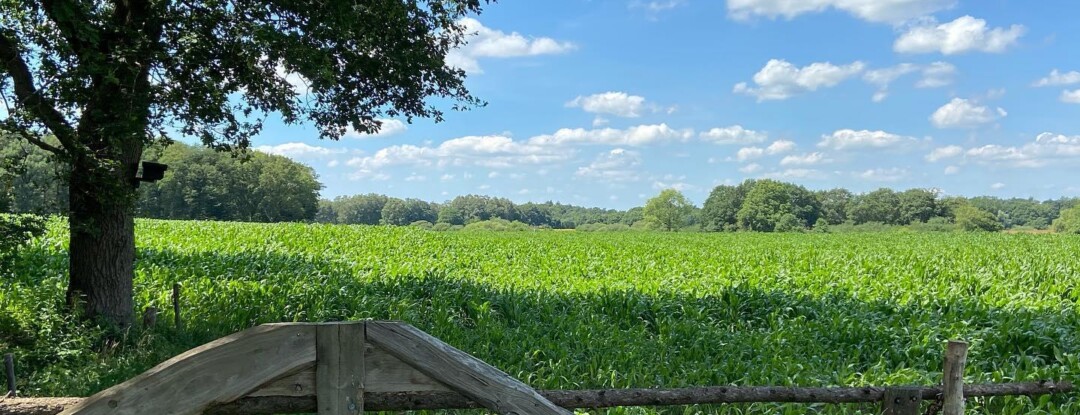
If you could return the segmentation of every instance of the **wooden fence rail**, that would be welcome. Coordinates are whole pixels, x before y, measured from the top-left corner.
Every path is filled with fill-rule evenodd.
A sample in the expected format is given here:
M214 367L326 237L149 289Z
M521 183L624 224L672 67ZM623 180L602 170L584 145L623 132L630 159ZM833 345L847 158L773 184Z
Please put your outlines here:
M208 343L167 361L134 378L87 398L0 398L0 415L109 414L262 414L316 412L321 415L359 414L365 411L486 408L496 413L566 415L575 408L590 408L771 402L782 403L881 403L883 413L893 415L918 415L922 401L937 401L950 411L962 411L965 397L1056 394L1074 391L1071 382L1042 382L964 385L961 378L968 345L951 341L946 356L944 385L934 386L864 387L774 387L718 386L668 389L556 390L537 391L493 367L405 323L368 321L351 323L263 325Z

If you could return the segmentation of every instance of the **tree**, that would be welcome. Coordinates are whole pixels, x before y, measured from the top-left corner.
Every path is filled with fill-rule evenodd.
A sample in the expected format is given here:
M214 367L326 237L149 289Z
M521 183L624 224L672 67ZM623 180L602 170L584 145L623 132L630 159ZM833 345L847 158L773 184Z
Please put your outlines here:
M755 180L749 179L736 186L721 185L716 187L711 191L702 208L702 214L703 228L708 231L736 230L737 224L737 214L740 209L747 194L754 186Z
M934 216L936 209L936 204L937 192L929 189L910 189L896 195L899 202L897 218L898 224L908 224L917 222L924 223Z
M896 193L892 190L887 188L882 188L856 197L848 211L848 218L856 224L875 222L886 224L898 224L900 215L899 212L900 200Z
M842 188L830 189L832 190L814 192L821 205L821 214L826 223L830 225L835 225L844 223L848 218L848 210L855 196L848 190ZM815 222L815 229L819 226Z
M1053 223L1054 232L1076 234L1080 234L1080 206L1076 206L1068 209L1062 210L1060 215Z
M820 215L820 203L813 194L802 186L767 179L757 181L751 191L747 194L737 215L739 227L744 230L768 232L775 231L784 216L789 214L797 219L799 227L806 228L815 223ZM789 226L793 223L788 220L785 226Z
M379 131L379 117L430 117L440 122L443 115L434 102L456 101L455 109L482 104L464 88L464 71L446 65L446 53L462 43L466 34L461 17L481 10L478 0L443 0L356 2L291 1L273 2L256 0L154 1L53 0L40 2L0 1L0 97L11 107L0 121L0 128L49 152L68 168L70 238L68 304L82 306L86 317L99 318L113 327L129 327L133 318L133 285L135 179L146 145L164 140L168 131L199 138L205 145L226 150L245 150L269 113L279 113L285 123L312 121L324 138L337 139L350 127L361 134ZM300 94L285 74L297 74L308 93ZM47 134L56 137L55 145L41 139Z
M655 197L648 200L644 208L645 221L651 221L659 225L663 230L672 231L680 229L686 222L693 208L693 206L685 197L682 193L674 189L665 189Z
M966 203L956 208L955 213L955 223L962 229L966 231L982 231L995 232L1003 229L1002 225L993 214Z
M465 223L464 218L459 210L453 206L445 205L438 211L437 223L445 223L451 225L464 225Z

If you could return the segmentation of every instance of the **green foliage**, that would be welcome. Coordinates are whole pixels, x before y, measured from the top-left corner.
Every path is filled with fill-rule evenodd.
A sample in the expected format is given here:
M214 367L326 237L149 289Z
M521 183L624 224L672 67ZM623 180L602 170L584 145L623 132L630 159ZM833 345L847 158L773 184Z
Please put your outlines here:
M1061 233L1080 234L1080 206L1077 206L1061 211L1060 217L1053 221L1053 228L1055 232Z
M890 225L900 224L900 198L893 190L886 188L882 188L863 195L857 196L854 200L848 212L848 219L857 224L875 222Z
M385 204L381 212L381 223L391 225L407 225L418 221L431 222L435 222L437 218L436 208L429 203L416 199L401 199L391 198Z
M202 219L259 222L306 221L314 220L321 209L324 216L330 214L319 204L318 193L322 186L317 180L313 169L284 157L256 152L250 153L241 159L226 153L175 143L158 152L151 160L170 165L163 179L154 183L145 183L140 186L141 197L138 204L139 214L144 217L172 219Z
M509 221L499 218L495 218L487 220L468 223L470 224L464 226L463 231L478 231L501 232L507 232L528 231L533 229L526 224L518 221Z
M702 211L703 229L710 231L732 231L738 228L737 215L747 194L753 187L756 181L750 178L737 186L720 185L713 189L703 205Z
M685 197L682 193L674 189L665 189L656 196L647 201L643 212L646 219L657 224L665 231L674 231L679 229L686 225L687 221L693 210L693 206Z
M3 277L10 265L11 259L17 252L20 247L27 243L30 239L41 236L45 231L45 219L39 216L20 214L21 215L0 213L0 277Z
M0 349L16 353L23 392L38 396L84 396L135 375L188 348L259 323L375 318L403 320L541 389L570 389L720 385L841 386L939 384L944 340L962 338L972 344L964 379L970 383L1080 379L1080 324L1073 287L1080 278L1080 237L1060 234L1041 235L992 233L696 234L652 232L432 232L410 227L273 224L140 220L135 307L155 306L163 310L158 327L114 348L99 347L95 333L63 318L65 223L51 221L48 233L19 252L15 278L0 285ZM879 405L736 404L732 405L598 410L593 414L629 415L703 413L726 415L802 414L847 415L878 413ZM970 399L968 414L1075 414L1080 410L1080 398L1066 393L1045 401L1023 397ZM179 334L168 328L171 285L182 282L187 329Z
M821 205L814 195L802 186L767 179L757 181L747 195L737 216L740 229L754 231L767 232L778 231L793 231L797 228L804 229L816 222L820 215ZM783 230L777 229L783 224Z
M27 213L42 215L63 214L67 213L68 193L66 182L69 170L57 161L46 151L17 139L0 131L0 212ZM46 142L55 142L54 138L46 138Z
M1002 225L993 214L970 205L962 205L955 209L955 222L962 230L969 231L980 231L995 232L1003 229Z

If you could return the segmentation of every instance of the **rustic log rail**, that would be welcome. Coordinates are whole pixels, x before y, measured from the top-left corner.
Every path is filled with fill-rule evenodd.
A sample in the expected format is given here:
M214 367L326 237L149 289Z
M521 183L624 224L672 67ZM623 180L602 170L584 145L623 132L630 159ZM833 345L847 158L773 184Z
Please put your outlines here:
M777 403L882 403L883 414L916 415L922 402L943 400L962 412L963 397L1058 394L1074 391L1072 383L1052 381L992 384L962 384L962 368L966 344L951 341L944 370L947 374L944 386L852 387L787 387L719 386L666 389L556 390L536 391L499 370L404 323L369 321L321 324L269 324L236 333L181 354L128 381L87 398L0 398L0 415L107 414L261 414L315 412L321 415L353 415L368 411L486 408L496 413L568 415L568 409L631 406L657 406L770 402Z

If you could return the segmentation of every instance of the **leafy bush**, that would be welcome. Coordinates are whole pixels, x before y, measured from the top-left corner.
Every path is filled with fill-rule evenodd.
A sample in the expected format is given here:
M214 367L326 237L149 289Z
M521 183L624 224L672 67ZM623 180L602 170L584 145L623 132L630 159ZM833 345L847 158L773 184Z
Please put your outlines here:
M0 214L0 271L7 269L10 265L10 261L21 245L25 244L28 240L42 235L45 231L45 219L39 216L20 214Z
M963 205L956 208L955 213L955 222L962 230L969 231L980 231L995 232L1003 229L1003 225L993 214L970 205Z
M493 231L497 232L518 231L527 231L533 229L528 225L518 221L509 221L499 218L495 218L489 220L470 223L464 227L464 230L469 231Z
M1062 211L1057 219L1054 220L1053 225L1054 232L1065 233L1080 234L1080 206L1076 206Z

